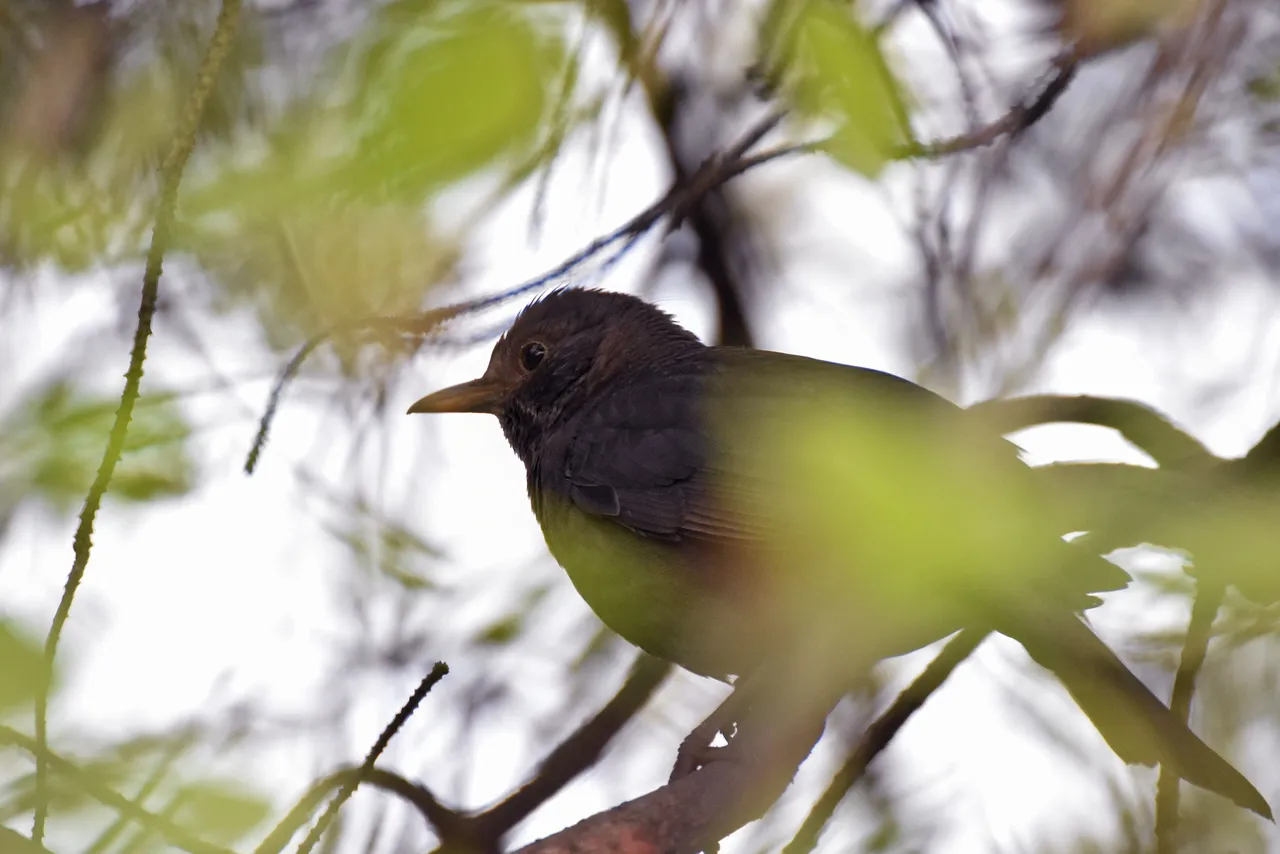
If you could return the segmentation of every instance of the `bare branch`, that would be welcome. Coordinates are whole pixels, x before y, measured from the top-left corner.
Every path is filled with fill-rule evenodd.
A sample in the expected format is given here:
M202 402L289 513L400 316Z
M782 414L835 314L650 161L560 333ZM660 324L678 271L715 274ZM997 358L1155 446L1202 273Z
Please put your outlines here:
M338 771L316 782L258 846L254 854L279 854L293 836L307 821L328 794L337 789L362 783L397 795L414 805L438 834L444 836L467 821L466 816L441 804L427 788L395 773L379 767L352 766Z
M1175 426L1163 415L1148 405L1134 401L1086 396L1035 395L1015 398L987 400L970 406L968 412L981 419L986 420L1002 433L1009 433L1034 426L1055 423L1086 423L1115 429L1165 467L1181 469L1193 469L1213 464L1218 461L1199 440Z
M1027 103L1018 105L999 119L975 130L952 138L935 142L910 145L896 154L899 159L925 158L930 159L984 147L1006 137L1015 138L1046 116L1074 79L1080 63L1073 55L1064 55L1053 62L1053 75L1041 91Z
M1224 588L1219 584L1201 579L1193 607L1170 702L1170 710L1184 722L1189 721L1191 704L1197 678L1205 660L1215 618L1222 603ZM1157 787L1155 836L1158 854L1177 854L1180 792L1180 778L1162 765Z
M157 302L159 282L174 220L177 192L187 162L195 144L195 137L219 69L228 52L239 21L241 0L223 0L216 26L184 110L172 144L160 168L161 183L152 238L147 256L137 323L120 403L95 480L87 493L73 541L74 560L44 646L44 673L37 690L35 709L35 734L37 743L36 802L32 839L36 845L42 845L48 808L46 787L47 719L49 693L58 644L89 559L95 518L122 454L134 406L138 398L146 352Z
M385 727L369 751L361 768L361 773L345 782L298 849L298 854L309 854L326 830L343 804L349 799L359 784L372 769L374 765L393 737L405 724L431 689L448 673L448 666L442 662L437 662L432 669L421 681L413 693L389 724Z
M9 727L0 725L0 744L11 744L31 754L38 761L42 759L47 768L71 781L89 796L148 830L155 833L174 846L191 854L234 854L228 850L198 838L194 833L162 816L151 812L135 800L126 797L102 783L95 775L88 773L69 760L53 752L34 739Z

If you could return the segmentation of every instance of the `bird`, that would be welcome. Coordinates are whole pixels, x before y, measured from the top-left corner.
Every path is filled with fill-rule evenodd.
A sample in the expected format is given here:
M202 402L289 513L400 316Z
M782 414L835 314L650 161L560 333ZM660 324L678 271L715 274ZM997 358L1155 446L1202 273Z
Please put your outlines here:
M1013 444L944 397L891 373L765 350L707 345L656 305L625 293L564 286L529 303L497 342L482 377L428 394L409 406L409 414L474 413L495 415L511 448L525 467L529 500L550 552L601 621L632 645L694 673L727 681L807 666L793 660L804 637L822 635L835 661L813 668L826 680L926 646L967 627L994 630L1021 643L1034 660L1055 674L1110 747L1128 764L1164 765L1183 779L1270 819L1270 806L1253 785L1167 708L1080 617L1130 580L1120 567L1065 541L1035 497L1037 488Z

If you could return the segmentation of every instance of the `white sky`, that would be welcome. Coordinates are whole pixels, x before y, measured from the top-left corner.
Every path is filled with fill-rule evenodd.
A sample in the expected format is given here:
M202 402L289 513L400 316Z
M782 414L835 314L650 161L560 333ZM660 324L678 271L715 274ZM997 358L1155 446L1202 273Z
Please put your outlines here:
M224 692L252 697L276 710L309 710L331 666L317 651L351 630L338 607L338 578L350 569L314 517L303 512L295 465L331 479L341 477L347 423L317 400L315 382L306 380L287 393L258 473L249 479L239 469L268 386L265 379L235 392L191 398L188 413L203 429L195 444L204 478L194 495L137 511L109 502L99 516L94 551L61 648L68 689L57 701L54 732L138 733L188 715ZM1122 767L1078 713L1063 690L1048 679L1028 693L1014 644L986 645L908 725L890 751L907 804L944 821L936 851L1008 851L1083 826L1101 834L1112 831L1101 775L1110 776L1141 805L1150 803L1155 772ZM1192 317L1130 317L1092 322L1071 333L1047 366L1043 389L1131 397L1154 403L1222 454L1243 452L1278 412L1270 381L1280 355L1277 302L1262 288L1243 282ZM462 617L480 625L521 583L518 571L543 549L524 496L523 473L492 419L471 415L436 421L398 415L419 394L480 373L489 355L486 344L456 356L421 357L375 430L386 445L386 505L448 547L453 559L445 575L474 587ZM744 191L783 204L773 215L787 218L772 317L761 324L763 344L778 349L903 372L911 367L895 341L893 319L905 303L881 285L906 262L906 245L864 184L816 161L774 164L742 181ZM474 247L472 289L490 293L542 271L642 208L664 180L648 131L631 116L624 121L598 206L581 156L566 157L551 186L547 225L536 248L524 238L530 193L520 192ZM679 739L724 693L720 686L685 675L624 736L603 767L540 811L514 841L535 838L661 783ZM473 779L459 783L434 770L433 758L449 756L453 731L438 725L464 681L446 678L387 752L387 764L472 807L505 792L550 745L529 741L521 721L492 721L472 756ZM28 509L0 546L0 613L21 616L42 636L70 565L73 522ZM358 760L431 663L424 661L393 684L365 682L345 739L347 754L325 756L319 769L300 744L251 769L282 812L318 770ZM22 384L33 379L111 309L87 286L66 297L45 295L4 324L16 336L0 347ZM443 646L429 655L517 682L530 709L551 708L557 691L553 668L536 662L561 643L583 607L562 578L557 591L564 626L539 627L536 649L481 655ZM1033 458L1134 458L1106 431L1054 427L1027 441ZM203 365L186 355L163 319L157 326L145 383L150 388L208 385ZM277 366L242 327L219 321L207 337L224 375L266 374ZM1094 618L1103 632L1127 629L1133 620L1177 617L1167 608L1133 591L1116 595ZM1079 764L1046 743L1008 700L1011 690L1047 713L1088 756ZM706 305L667 286L654 295L660 304L703 335L709 326ZM1234 374L1245 391L1204 412L1193 407L1195 393ZM1274 804L1280 801L1271 761L1257 753L1236 758ZM795 789L816 794L839 758L826 753L806 765ZM116 394L127 356L123 343L93 382ZM864 828L847 821L823 840L823 851L847 851ZM618 657L615 674L574 712L585 718L613 691L627 663ZM605 285L630 288L648 248L612 271ZM1264 318L1262 340L1239 334L1241 318ZM789 801L789 827L795 827L812 798ZM172 265L162 289L179 286L180 265ZM77 828L55 828L52 844L75 837ZM813 192L788 200L789 189L802 183Z

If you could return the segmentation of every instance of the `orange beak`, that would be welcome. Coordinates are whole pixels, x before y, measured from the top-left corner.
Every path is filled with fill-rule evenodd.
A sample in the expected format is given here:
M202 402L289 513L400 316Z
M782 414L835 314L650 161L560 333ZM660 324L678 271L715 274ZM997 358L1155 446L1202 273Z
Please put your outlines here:
M433 413L479 413L497 415L501 412L502 403L508 391L503 385L484 376L477 379L451 386L428 395L415 402L408 410L408 414Z

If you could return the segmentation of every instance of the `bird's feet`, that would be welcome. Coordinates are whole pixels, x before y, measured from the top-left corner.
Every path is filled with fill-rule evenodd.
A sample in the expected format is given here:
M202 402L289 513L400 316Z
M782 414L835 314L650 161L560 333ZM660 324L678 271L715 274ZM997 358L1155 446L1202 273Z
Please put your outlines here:
M731 758L735 754L733 740L736 733L736 725L731 722L722 725L714 714L702 722L681 742L669 782L673 782L689 775L711 762ZM712 745L716 735L724 734L727 743L723 746Z

